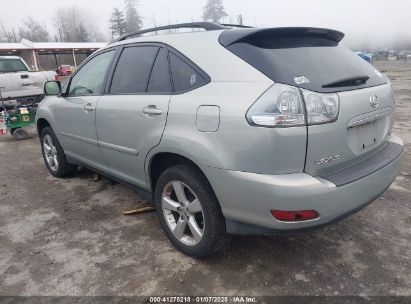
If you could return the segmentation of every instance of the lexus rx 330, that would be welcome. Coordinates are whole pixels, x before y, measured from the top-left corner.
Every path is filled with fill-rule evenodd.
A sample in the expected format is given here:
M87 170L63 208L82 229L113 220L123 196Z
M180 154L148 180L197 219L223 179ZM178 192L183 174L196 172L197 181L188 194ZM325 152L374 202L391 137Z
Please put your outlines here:
M146 31L125 36L91 55L62 87L59 82L48 82L45 86L47 96L38 109L37 122L45 164L54 177L65 177L73 174L81 165L131 187L154 202L162 228L173 245L186 254L196 257L206 256L223 247L229 234L268 234L295 233L332 223L361 209L381 195L392 183L399 171L403 146L402 140L392 133L392 118L395 104L392 87L388 79L371 65L340 44L344 34L334 30L314 28L247 28L233 29L210 23L194 23L183 27L201 27L206 30L149 36ZM162 27L150 31L156 34Z

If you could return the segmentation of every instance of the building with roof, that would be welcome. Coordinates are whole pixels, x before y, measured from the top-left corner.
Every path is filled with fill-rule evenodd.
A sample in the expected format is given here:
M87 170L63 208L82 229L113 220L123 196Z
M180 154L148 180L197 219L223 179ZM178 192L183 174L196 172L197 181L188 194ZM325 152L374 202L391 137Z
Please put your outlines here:
M21 56L34 71L43 70L53 70L57 69L59 65L64 64L70 65L76 67L87 57L98 49L106 45L106 43L88 43L78 42L74 43L70 42L46 42L42 43L32 42L23 38L20 43L0 43L0 56L5 56L9 55L16 56Z

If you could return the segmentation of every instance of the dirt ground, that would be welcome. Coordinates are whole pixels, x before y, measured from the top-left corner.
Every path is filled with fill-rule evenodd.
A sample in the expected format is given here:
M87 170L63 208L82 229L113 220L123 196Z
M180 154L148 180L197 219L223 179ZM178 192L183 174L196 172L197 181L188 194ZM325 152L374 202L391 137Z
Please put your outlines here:
M294 237L234 237L230 245L221 253L205 260L196 260L183 255L173 248L161 230L155 213L127 216L122 215L123 211L145 205L139 196L122 186L104 179L94 183L92 173L84 171L72 179L55 179L48 174L42 160L38 139L33 129L29 140L18 142L9 136L0 138L0 295L125 295L255 295L411 295L411 90L411 62L406 67L403 62L377 63L378 68L390 76L394 87L397 100L395 131L405 141L407 148L401 172L392 186L380 199L357 214L339 223L313 233Z

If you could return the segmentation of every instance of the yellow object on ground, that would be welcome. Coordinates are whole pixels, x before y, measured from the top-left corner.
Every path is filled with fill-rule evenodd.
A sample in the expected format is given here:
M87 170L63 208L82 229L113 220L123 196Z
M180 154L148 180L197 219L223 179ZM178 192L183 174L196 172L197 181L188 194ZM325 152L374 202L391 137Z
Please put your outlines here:
M135 209L127 211L125 211L124 210L123 215L130 215L144 213L153 211L157 210L153 207L142 207L144 208Z

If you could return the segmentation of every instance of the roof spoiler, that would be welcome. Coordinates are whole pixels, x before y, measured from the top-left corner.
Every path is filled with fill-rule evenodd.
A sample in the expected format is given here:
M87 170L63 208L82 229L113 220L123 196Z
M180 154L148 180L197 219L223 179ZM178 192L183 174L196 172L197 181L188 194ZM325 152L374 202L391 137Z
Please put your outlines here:
M281 28L274 28L258 29L254 28L250 29L236 29L224 31L221 35L219 39L220 43L225 47L227 47L235 43L251 41L257 39L267 38L272 37L281 37L304 36L308 36L328 39L338 43L344 38L345 34L339 31L328 29L322 28L300 27L285 27Z

